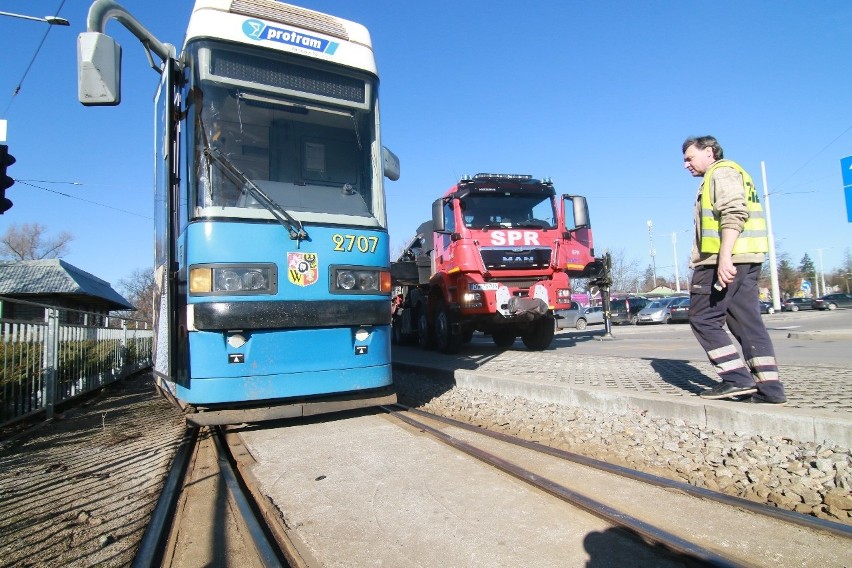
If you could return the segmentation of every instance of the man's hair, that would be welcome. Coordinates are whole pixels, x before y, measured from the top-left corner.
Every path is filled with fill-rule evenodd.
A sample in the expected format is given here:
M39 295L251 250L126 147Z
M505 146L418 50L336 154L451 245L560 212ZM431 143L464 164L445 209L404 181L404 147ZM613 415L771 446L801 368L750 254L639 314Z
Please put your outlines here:
M685 153L689 147L695 145L697 149L702 150L709 147L712 148L713 155L716 160L721 160L724 156L722 147L714 137L707 135L709 136L691 137L687 138L683 144L682 149L682 153Z

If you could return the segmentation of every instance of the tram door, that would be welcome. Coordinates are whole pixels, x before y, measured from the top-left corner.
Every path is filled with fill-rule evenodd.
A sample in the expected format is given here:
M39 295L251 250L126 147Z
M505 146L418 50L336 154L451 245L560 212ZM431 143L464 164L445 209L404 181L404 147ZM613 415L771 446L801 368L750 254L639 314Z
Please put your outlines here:
M179 312L183 303L178 296L178 266L176 253L178 232L178 207L180 184L178 170L179 156L177 115L175 110L180 108L179 91L174 84L180 73L174 60L169 58L163 63L161 78L155 101L155 192L154 214L155 222L155 252L154 275L156 285L154 303L154 372L159 378L187 385L186 365L180 363L180 353L179 344L181 333L185 337L185 321L181 331Z

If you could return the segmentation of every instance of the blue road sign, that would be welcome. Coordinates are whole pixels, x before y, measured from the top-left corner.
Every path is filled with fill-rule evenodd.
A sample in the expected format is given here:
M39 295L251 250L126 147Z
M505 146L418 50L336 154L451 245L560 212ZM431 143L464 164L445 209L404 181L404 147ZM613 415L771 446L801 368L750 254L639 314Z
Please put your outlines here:
M849 157L842 158L840 162L841 163L842 177L844 188L845 198L847 213L847 221L852 223L852 156L847 156Z

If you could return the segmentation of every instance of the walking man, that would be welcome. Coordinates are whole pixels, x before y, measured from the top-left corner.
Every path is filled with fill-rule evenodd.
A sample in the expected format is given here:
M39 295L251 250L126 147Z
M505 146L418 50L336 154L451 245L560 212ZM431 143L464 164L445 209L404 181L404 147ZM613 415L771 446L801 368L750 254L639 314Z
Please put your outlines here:
M780 380L774 349L760 314L758 284L764 253L768 251L768 238L765 219L752 179L742 167L733 161L723 159L723 149L712 135L686 139L682 147L685 168L695 177L703 178L698 190L695 208L695 236L689 266L694 269L690 290L689 321L694 334L722 380L720 384L699 394L704 399L725 399L751 395L748 402L782 404L786 402L783 385ZM745 362L724 328L725 322L741 347Z

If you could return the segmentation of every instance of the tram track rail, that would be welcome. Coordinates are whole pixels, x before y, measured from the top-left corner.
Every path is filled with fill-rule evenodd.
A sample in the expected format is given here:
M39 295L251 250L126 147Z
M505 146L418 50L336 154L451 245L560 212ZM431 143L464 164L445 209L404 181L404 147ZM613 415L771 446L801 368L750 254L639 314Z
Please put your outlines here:
M174 458L162 491L133 563L133 568L147 568L182 565L177 549L181 546L178 531L197 530L189 527L205 527L207 519L183 518L190 515L181 509L180 503L189 487L197 482L197 475L193 478L194 468L210 469L199 453L208 451L201 447L201 441L206 437L212 441L217 471L213 475L207 470L202 476L218 475L227 490L227 497L240 518L233 520L240 525L240 533L249 535L250 546L245 547L244 557L238 563L242 566L261 566L265 568L303 566L300 556L277 521L277 514L268 507L254 480L239 456L241 445L237 436L230 436L225 428L219 427L189 428ZM225 497L220 495L212 498L221 500ZM214 540L222 535L213 535ZM208 455L206 463L211 463Z
M739 562L728 558L702 545L672 533L583 494L472 444L448 434L418 418L457 428L541 454L671 491L735 508L813 531L818 531L846 539L852 539L852 527L773 507L620 466L486 429L456 420L398 404L381 408L395 418L434 437L442 442L556 497L591 513L646 540L710 566L739 566Z

